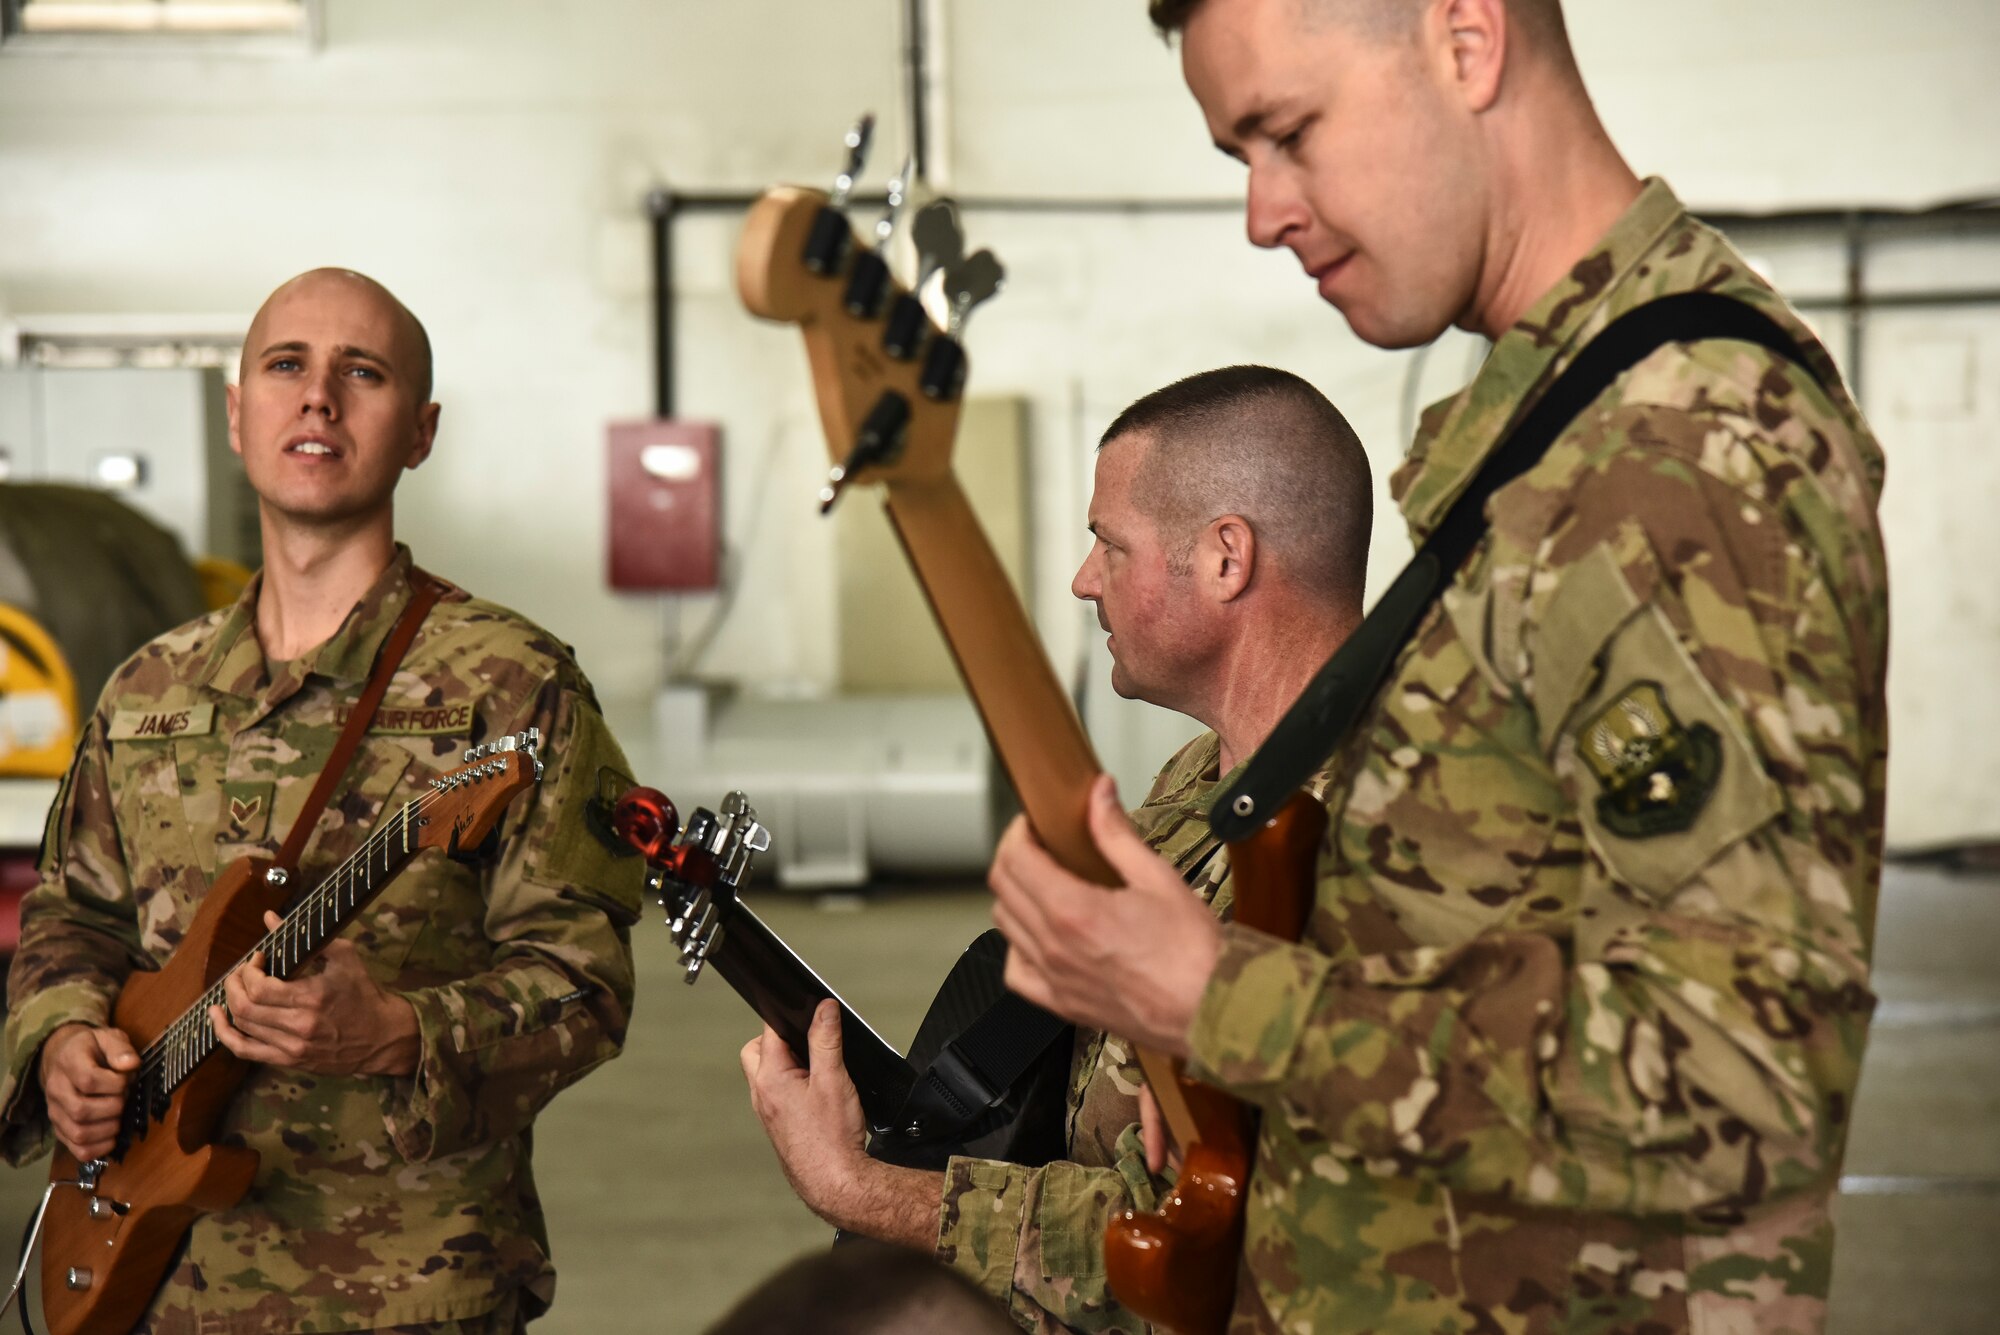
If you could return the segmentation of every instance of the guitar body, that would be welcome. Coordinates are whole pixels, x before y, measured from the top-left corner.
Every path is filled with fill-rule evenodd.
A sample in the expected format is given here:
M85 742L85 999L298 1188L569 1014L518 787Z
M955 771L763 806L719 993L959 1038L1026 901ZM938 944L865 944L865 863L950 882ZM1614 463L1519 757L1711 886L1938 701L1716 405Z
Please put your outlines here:
M1218 1335L1227 1328L1243 1246L1246 1188L1253 1161L1258 1122L1252 1109L1177 1072L1183 1090L1204 1130L1201 1140L1187 1151L1175 1189L1154 1213L1128 1211L1111 1221L1105 1240L1107 1277L1113 1291L1125 1306L1156 1326L1185 1335ZM1290 942L1300 940L1314 901L1318 858L1327 821L1323 806L1308 794L1298 793L1251 837L1229 845L1236 922Z
M174 1091L163 1119L154 1122L99 1177L95 1196L74 1189L58 1190L50 1199L44 1226L41 1301L50 1335L122 1335L138 1322L173 1263L182 1240L199 1214L233 1206L248 1191L260 1161L254 1150L209 1144L216 1127L247 1072L244 1064L219 1048ZM284 909L285 891L264 882L267 859L241 859L226 869L205 897L185 938L160 972L132 976L118 998L113 1021L142 1051L265 938L263 913ZM76 1180L78 1162L58 1146L51 1180ZM92 1217L92 1201L125 1202L127 1211ZM67 1281L72 1270L89 1272L88 1287L73 1289Z

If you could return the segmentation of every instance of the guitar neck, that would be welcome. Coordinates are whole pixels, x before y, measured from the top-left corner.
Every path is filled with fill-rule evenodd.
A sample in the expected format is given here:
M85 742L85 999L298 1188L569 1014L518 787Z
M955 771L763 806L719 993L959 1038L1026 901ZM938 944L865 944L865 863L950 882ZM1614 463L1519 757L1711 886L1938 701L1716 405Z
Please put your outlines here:
M334 869L254 948L264 956L263 968L273 979L290 979L331 941L421 849L421 809L429 799L419 796L374 831L360 849ZM224 975L159 1035L144 1055L146 1071L159 1073L159 1086L148 1092L158 1099L170 1094L220 1045L209 1017L209 1007L225 1004Z
M1088 825L1088 793L1101 768L1068 696L1062 691L1024 608L954 476L948 473L934 478L889 481L885 486L887 510L1008 776L1036 834L1058 863L1074 874L1107 887L1120 883L1097 849ZM1176 1141L1187 1146L1199 1139L1196 1113L1188 1104L1169 1058L1148 1048L1137 1054Z
M1106 886L1117 880L1098 852L1088 829L1087 798L1100 767L1069 698L1061 687L1022 604L955 477L947 475L890 482L885 486L886 509L989 734L997 756L1037 836L1060 864L1075 874Z

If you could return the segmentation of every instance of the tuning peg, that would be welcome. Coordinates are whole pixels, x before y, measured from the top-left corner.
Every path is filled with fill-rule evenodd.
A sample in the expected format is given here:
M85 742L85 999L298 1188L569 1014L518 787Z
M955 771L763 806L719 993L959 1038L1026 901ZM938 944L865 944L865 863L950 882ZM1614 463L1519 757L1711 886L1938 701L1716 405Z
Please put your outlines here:
M912 238L919 255L918 278L910 293L898 298L885 325L883 348L891 357L905 361L914 355L929 325L919 294L935 273L958 263L963 253L963 236L953 201L938 198L919 210L912 223Z
M981 250L944 270L944 288L949 314L946 332L933 340L927 353L919 383L923 393L935 401L954 399L962 390L966 367L961 335L973 309L998 292L1004 284L1005 271L990 250Z
M889 181L886 194L887 207L874 229L875 245L873 249L864 249L855 256L843 302L848 313L858 319L872 318L880 308L883 295L891 283L886 251L905 200L905 182L910 178L914 165L913 159L906 159L898 175Z
M900 453L911 414L909 401L894 390L885 390L865 418L857 434L856 442L845 460L830 471L828 482L819 493L821 514L829 512L846 488L860 472L871 466L893 461Z
M886 189L887 207L875 226L875 243L878 250L885 248L892 238L906 200L906 190L914 175L914 155L907 155L897 175L890 180Z
M829 199L830 205L837 209L844 207L865 164L871 143L874 121L873 113L864 113L843 136L843 143L848 151L844 166L835 179Z
M990 250L981 250L947 270L945 283L951 311L947 332L954 339L962 339L962 332L972 310L993 296L1004 286L1005 270Z
M844 259L851 239L851 231L843 210L866 161L874 124L872 113L863 115L842 138L848 153L843 168L835 178L827 203L819 211L810 230L802 260L810 271L825 276L837 273Z

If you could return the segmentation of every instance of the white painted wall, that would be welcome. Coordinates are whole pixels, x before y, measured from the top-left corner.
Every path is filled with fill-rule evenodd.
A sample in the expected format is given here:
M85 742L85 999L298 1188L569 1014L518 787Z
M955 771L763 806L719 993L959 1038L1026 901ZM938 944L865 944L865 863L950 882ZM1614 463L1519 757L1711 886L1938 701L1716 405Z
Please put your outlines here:
M0 55L0 317L247 314L277 280L316 263L348 263L387 281L429 322L446 416L439 454L404 490L402 524L426 562L546 622L574 643L607 697L638 697L658 682L666 607L603 588L602 423L651 409L646 188L742 188L827 177L839 129L863 106L883 114L883 143L899 144L896 0L673 0L331 1L324 50L307 59ZM1850 202L1921 204L2000 188L1999 8L1984 0L1748 6L1686 0L1663 27L1658 9L1578 1L1569 8L1581 60L1608 122L1640 170L1666 174L1692 204L1725 210ZM1013 283L972 326L975 388L1030 400L1038 538L1032 602L1056 660L1073 672L1092 637L1065 587L1081 538L1091 441L1125 401L1176 376L1231 361L1262 360L1307 374L1349 413L1383 476L1401 455L1404 378L1414 356L1366 349L1306 289L1291 260L1248 248L1234 212L1092 217L971 210L970 231L1006 259ZM1993 452L1995 311L1978 308L1942 322L1914 314L1872 328L1868 396L1893 458L1888 521L1899 597L1893 836L1905 844L2000 828L1985 802L2000 773L1970 742L2000 721L1983 688L1995 665L2000 603L1971 572L1993 567L2000 541L1983 517L2000 484ZM1171 52L1147 33L1137 0L945 0L941 42L950 184L963 194L1234 199L1240 171L1209 148ZM812 494L825 462L795 337L744 317L729 282L734 220L694 216L680 226L681 411L725 423L727 516L741 590L701 668L784 695L822 692L834 678L832 534L812 519ZM1187 725L1101 699L1088 713L1128 791ZM1958 281L1992 246L1932 244L1886 255L1881 273L1914 287ZM1781 283L1822 290L1839 279L1839 254L1812 237L1770 251ZM1936 335L1969 358L1965 394L1941 421L1936 359L1897 352ZM1423 400L1456 388L1477 351L1453 335L1423 365ZM1408 550L1381 498L1376 586ZM684 635L710 615L713 599L687 598L678 613Z

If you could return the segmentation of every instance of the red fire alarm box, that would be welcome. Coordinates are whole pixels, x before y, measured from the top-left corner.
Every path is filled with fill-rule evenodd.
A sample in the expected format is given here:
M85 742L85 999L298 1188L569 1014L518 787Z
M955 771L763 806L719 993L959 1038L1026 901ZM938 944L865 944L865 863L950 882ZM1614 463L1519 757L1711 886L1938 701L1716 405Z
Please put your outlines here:
M720 558L719 426L714 423L667 419L610 423L608 435L609 467L608 579L613 589L699 591L717 588Z

